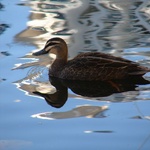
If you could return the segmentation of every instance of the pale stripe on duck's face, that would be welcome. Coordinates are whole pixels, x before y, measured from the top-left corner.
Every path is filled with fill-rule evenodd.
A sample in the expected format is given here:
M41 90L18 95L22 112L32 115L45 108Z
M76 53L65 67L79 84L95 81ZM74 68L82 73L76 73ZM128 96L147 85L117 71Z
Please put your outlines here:
M58 41L54 41L48 40L44 48L45 51L48 52L52 49L50 48L52 48L57 45L61 43Z

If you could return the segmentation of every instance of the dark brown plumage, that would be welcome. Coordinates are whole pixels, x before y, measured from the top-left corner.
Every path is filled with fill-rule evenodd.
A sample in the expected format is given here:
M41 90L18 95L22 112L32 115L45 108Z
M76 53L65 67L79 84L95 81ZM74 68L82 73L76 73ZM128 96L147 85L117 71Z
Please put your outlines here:
M40 51L33 54L34 55L39 55L51 52L56 54L56 58L51 66L49 73L50 76L69 80L85 80L89 81L94 80L108 80L123 79L132 76L141 76L150 71L150 69L139 65L140 64L122 58L113 56L111 55L98 52L92 52L84 53L80 54L71 60L67 61L68 54L68 50L67 45L63 39L59 38L53 38L49 40L48 40L43 50Z

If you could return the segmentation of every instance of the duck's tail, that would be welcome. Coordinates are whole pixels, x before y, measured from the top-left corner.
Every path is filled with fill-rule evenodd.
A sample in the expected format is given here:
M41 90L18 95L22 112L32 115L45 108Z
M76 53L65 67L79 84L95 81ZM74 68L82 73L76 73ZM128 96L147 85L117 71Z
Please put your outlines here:
M129 75L134 76L141 76L149 72L150 72L150 68L149 68L142 66L137 66L135 67L131 67L129 73Z

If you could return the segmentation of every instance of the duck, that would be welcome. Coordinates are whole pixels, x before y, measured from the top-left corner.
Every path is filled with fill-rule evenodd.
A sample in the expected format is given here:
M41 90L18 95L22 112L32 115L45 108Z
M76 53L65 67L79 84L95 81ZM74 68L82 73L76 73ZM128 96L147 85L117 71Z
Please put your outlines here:
M49 75L50 77L54 77L66 80L72 80L93 81L97 81L116 80L120 80L132 77L141 76L143 76L145 73L150 72L150 69L139 64L135 62L119 57L104 53L100 52L91 52L81 53L76 56L72 59L68 61L68 47L66 43L63 39L58 37L54 37L54 38L49 39L46 43L43 49L37 52L35 52L31 55L37 56L49 53L54 53L56 56L56 58L51 65L50 69L49 70Z

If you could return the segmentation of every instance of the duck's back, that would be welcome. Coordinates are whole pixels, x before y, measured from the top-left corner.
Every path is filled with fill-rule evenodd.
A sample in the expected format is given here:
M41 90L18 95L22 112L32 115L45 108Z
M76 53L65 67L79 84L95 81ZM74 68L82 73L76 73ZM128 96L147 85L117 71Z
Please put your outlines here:
M129 63L134 63L134 62L120 57L114 56L113 56L109 54L98 52L88 52L86 53L81 53L75 57L75 59L78 58L83 58L92 57L97 58L108 59L112 61L115 60L113 61L117 61Z
M72 60L68 61L68 63L66 64L61 72L59 77L63 79L74 80L89 80L87 81L96 80L105 80L122 79L127 77L131 75L142 75L146 73L146 68L144 67L142 67L137 64L133 62L122 58L116 57L109 55L101 53L85 53L79 55Z

